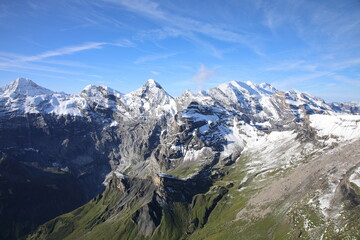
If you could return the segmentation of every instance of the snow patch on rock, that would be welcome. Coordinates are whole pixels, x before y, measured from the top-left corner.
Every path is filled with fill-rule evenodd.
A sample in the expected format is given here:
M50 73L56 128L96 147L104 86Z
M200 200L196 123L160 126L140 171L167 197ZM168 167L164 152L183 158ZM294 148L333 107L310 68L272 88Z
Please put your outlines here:
M360 167L357 167L353 173L349 178L349 181L355 184L360 188Z
M339 140L344 141L352 141L360 138L360 115L325 115L315 114L310 116L311 127L316 128L318 136L332 136L340 138Z

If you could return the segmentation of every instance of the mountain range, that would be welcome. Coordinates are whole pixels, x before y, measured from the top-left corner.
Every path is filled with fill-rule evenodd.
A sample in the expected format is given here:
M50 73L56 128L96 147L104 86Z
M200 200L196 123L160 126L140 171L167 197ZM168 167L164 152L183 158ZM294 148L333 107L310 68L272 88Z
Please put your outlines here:
M88 85L80 94L58 93L42 87L28 79L19 78L0 89L0 239L356 239L360 234L360 103L327 103L322 99L297 90L281 91L266 83L239 82L235 81L221 84L217 87L197 92L186 91L177 98L171 97L155 80L149 80L140 88L126 95L108 87Z

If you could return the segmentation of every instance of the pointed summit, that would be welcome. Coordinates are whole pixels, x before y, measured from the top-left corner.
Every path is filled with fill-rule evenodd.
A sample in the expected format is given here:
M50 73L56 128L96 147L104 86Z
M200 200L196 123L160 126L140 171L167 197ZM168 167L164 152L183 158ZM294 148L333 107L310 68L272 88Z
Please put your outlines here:
M32 96L48 94L53 94L54 92L48 89L42 87L38 85L29 79L25 78L18 78L2 88L3 94L5 96L14 97L19 95L26 96Z
M174 113L176 109L176 105L175 101L172 96L169 95L157 82L150 78L142 87L138 89L123 96L122 100L125 104L137 114L141 114L146 112L149 113L159 113L165 111L170 113Z
M154 88L154 87L162 89L162 86L154 80L152 79L148 79L146 83L145 83L143 87Z
M86 86L85 87L82 91L86 91L85 92L90 90L94 88L96 88L96 86L92 84L90 84Z
M156 98L164 96L168 96L171 98L172 98L162 87L161 85L154 80L153 79L149 79L142 87L128 94L130 94L140 96L143 98L147 98L151 96L153 96Z

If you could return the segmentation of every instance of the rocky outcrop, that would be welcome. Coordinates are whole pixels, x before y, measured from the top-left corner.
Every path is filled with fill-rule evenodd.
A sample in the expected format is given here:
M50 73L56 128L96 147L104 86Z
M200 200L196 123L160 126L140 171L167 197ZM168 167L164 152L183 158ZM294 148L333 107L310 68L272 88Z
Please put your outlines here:
M360 164L357 165L350 169L340 183L339 186L341 190L341 193L344 199L344 200L348 202L347 207L350 208L355 208L359 206L360 204L360 187L356 184L351 181L351 176L356 174L355 172L359 167L360 169Z

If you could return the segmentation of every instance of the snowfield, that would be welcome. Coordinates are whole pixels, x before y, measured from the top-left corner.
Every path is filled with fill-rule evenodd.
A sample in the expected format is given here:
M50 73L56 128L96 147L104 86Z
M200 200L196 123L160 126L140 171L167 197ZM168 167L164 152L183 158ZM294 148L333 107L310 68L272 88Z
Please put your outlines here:
M331 138L339 138L340 141L353 141L360 138L360 115L325 115L315 114L310 116L311 127L316 128L318 136L328 136Z

